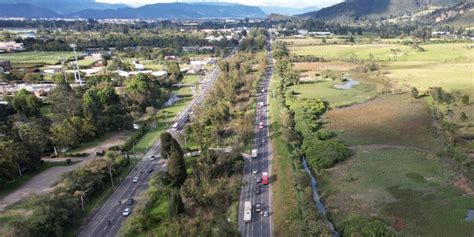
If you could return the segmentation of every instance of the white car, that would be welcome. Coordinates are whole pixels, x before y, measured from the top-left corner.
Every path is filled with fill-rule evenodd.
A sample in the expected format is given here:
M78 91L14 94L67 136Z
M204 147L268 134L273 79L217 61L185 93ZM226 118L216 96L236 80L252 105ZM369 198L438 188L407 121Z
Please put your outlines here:
M263 214L264 217L268 217L269 215L268 211L264 211Z
M257 174L258 173L258 169L254 169L253 172L253 174Z
M152 156L151 155L149 159L152 161L153 161L157 158L153 155Z
M129 216L131 212L131 209L129 208L125 208L122 214L124 216Z
M133 182L136 183L138 182L139 178L140 177L136 176L133 178Z

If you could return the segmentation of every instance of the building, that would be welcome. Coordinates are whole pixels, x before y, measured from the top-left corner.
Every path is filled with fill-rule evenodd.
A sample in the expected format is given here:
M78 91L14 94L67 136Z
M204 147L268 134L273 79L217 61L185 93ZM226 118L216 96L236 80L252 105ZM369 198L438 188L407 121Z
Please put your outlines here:
M0 60L0 72L7 72L12 70L11 64L9 60Z
M133 64L136 71L142 71L146 68L145 67L144 65L139 63L139 61L133 61L132 64Z
M0 42L0 52L11 52L24 51L25 49L23 43L17 43L14 41L8 41L6 42Z

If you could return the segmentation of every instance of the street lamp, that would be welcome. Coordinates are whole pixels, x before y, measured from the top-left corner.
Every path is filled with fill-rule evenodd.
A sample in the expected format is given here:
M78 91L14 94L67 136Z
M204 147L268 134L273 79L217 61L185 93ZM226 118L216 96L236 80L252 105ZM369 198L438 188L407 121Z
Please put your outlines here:
M81 78L79 68L77 55L76 51L77 45L75 44L70 44L70 47L73 49L75 58L76 71L74 72L74 76L77 84L78 82L80 86L81 84L82 86L83 82Z

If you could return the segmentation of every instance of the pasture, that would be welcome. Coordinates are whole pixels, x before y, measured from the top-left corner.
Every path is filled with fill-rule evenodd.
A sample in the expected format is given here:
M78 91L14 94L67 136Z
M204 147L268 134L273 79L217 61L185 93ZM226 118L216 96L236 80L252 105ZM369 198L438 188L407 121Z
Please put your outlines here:
M372 144L395 145L401 145L420 148L430 149L433 145L431 137L431 118L430 109L423 99L416 100L412 98L407 94L402 95L383 96L363 104L360 104L345 108L334 109L327 113L326 118L329 124L325 125L328 130L338 131L339 135L338 138L351 145L367 145Z
M71 51L55 51L53 52L22 52L14 53L0 54L0 60L10 60L12 64L46 64L53 65L59 63L61 57L66 60L71 59L75 54Z
M346 162L326 171L326 173L320 177L323 197L329 209L331 218L336 221L336 226L347 217L356 214L376 215L384 220L398 233L405 236L470 236L474 234L474 222L469 222L464 220L468 210L474 205L474 197L470 195L463 195L462 191L454 186L454 174L433 155L428 153L404 149L373 149L359 148L355 156Z

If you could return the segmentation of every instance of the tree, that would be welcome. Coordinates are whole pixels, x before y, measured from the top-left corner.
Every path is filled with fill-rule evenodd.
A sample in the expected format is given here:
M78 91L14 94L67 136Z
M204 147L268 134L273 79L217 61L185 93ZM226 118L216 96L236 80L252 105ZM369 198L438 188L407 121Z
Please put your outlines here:
M18 175L18 166L21 162L26 160L26 154L24 150L22 150L20 144L12 140L0 142L0 187L13 179Z
M178 217L181 214L185 212L185 207L178 189L174 188L171 188L170 192L169 190L169 200L168 213L169 217L174 218Z
M465 121L469 119L468 118L465 112L461 112L460 115L460 119L461 121Z
M157 106L157 99L160 95L160 91L157 84L153 81L152 81L148 75L142 74L140 73L132 78L126 82L125 87L128 95L134 103L140 106L144 109L149 106Z
M171 153L176 152L183 157L183 153L182 149L176 139L169 133L165 132L160 135L161 146L161 150L160 153L162 158L164 159L168 159L171 155Z
M170 83L175 83L182 80L183 78L183 73L182 73L178 62L176 61L172 61L166 63L168 74L168 79Z
M171 143L169 147L170 149L168 157L168 161L167 168L168 172L171 182L175 187L179 187L183 184L186 179L187 175L186 166L184 159L184 156L180 146L174 138L172 138Z
M56 84L56 88L48 95L49 99L52 106L52 110L55 118L58 122L72 117L81 115L81 108L82 104L80 99L75 93L73 89L67 83L63 81Z
M470 99L469 95L465 95L461 97L463 98L461 99L463 104L468 105L470 100Z
M41 107L41 103L37 97L36 96L25 89L21 89L13 98L12 103L13 108L19 113L27 117L29 117L40 114L39 113L39 108Z
M411 90L411 96L416 99L419 97L419 92L416 87L413 87Z

